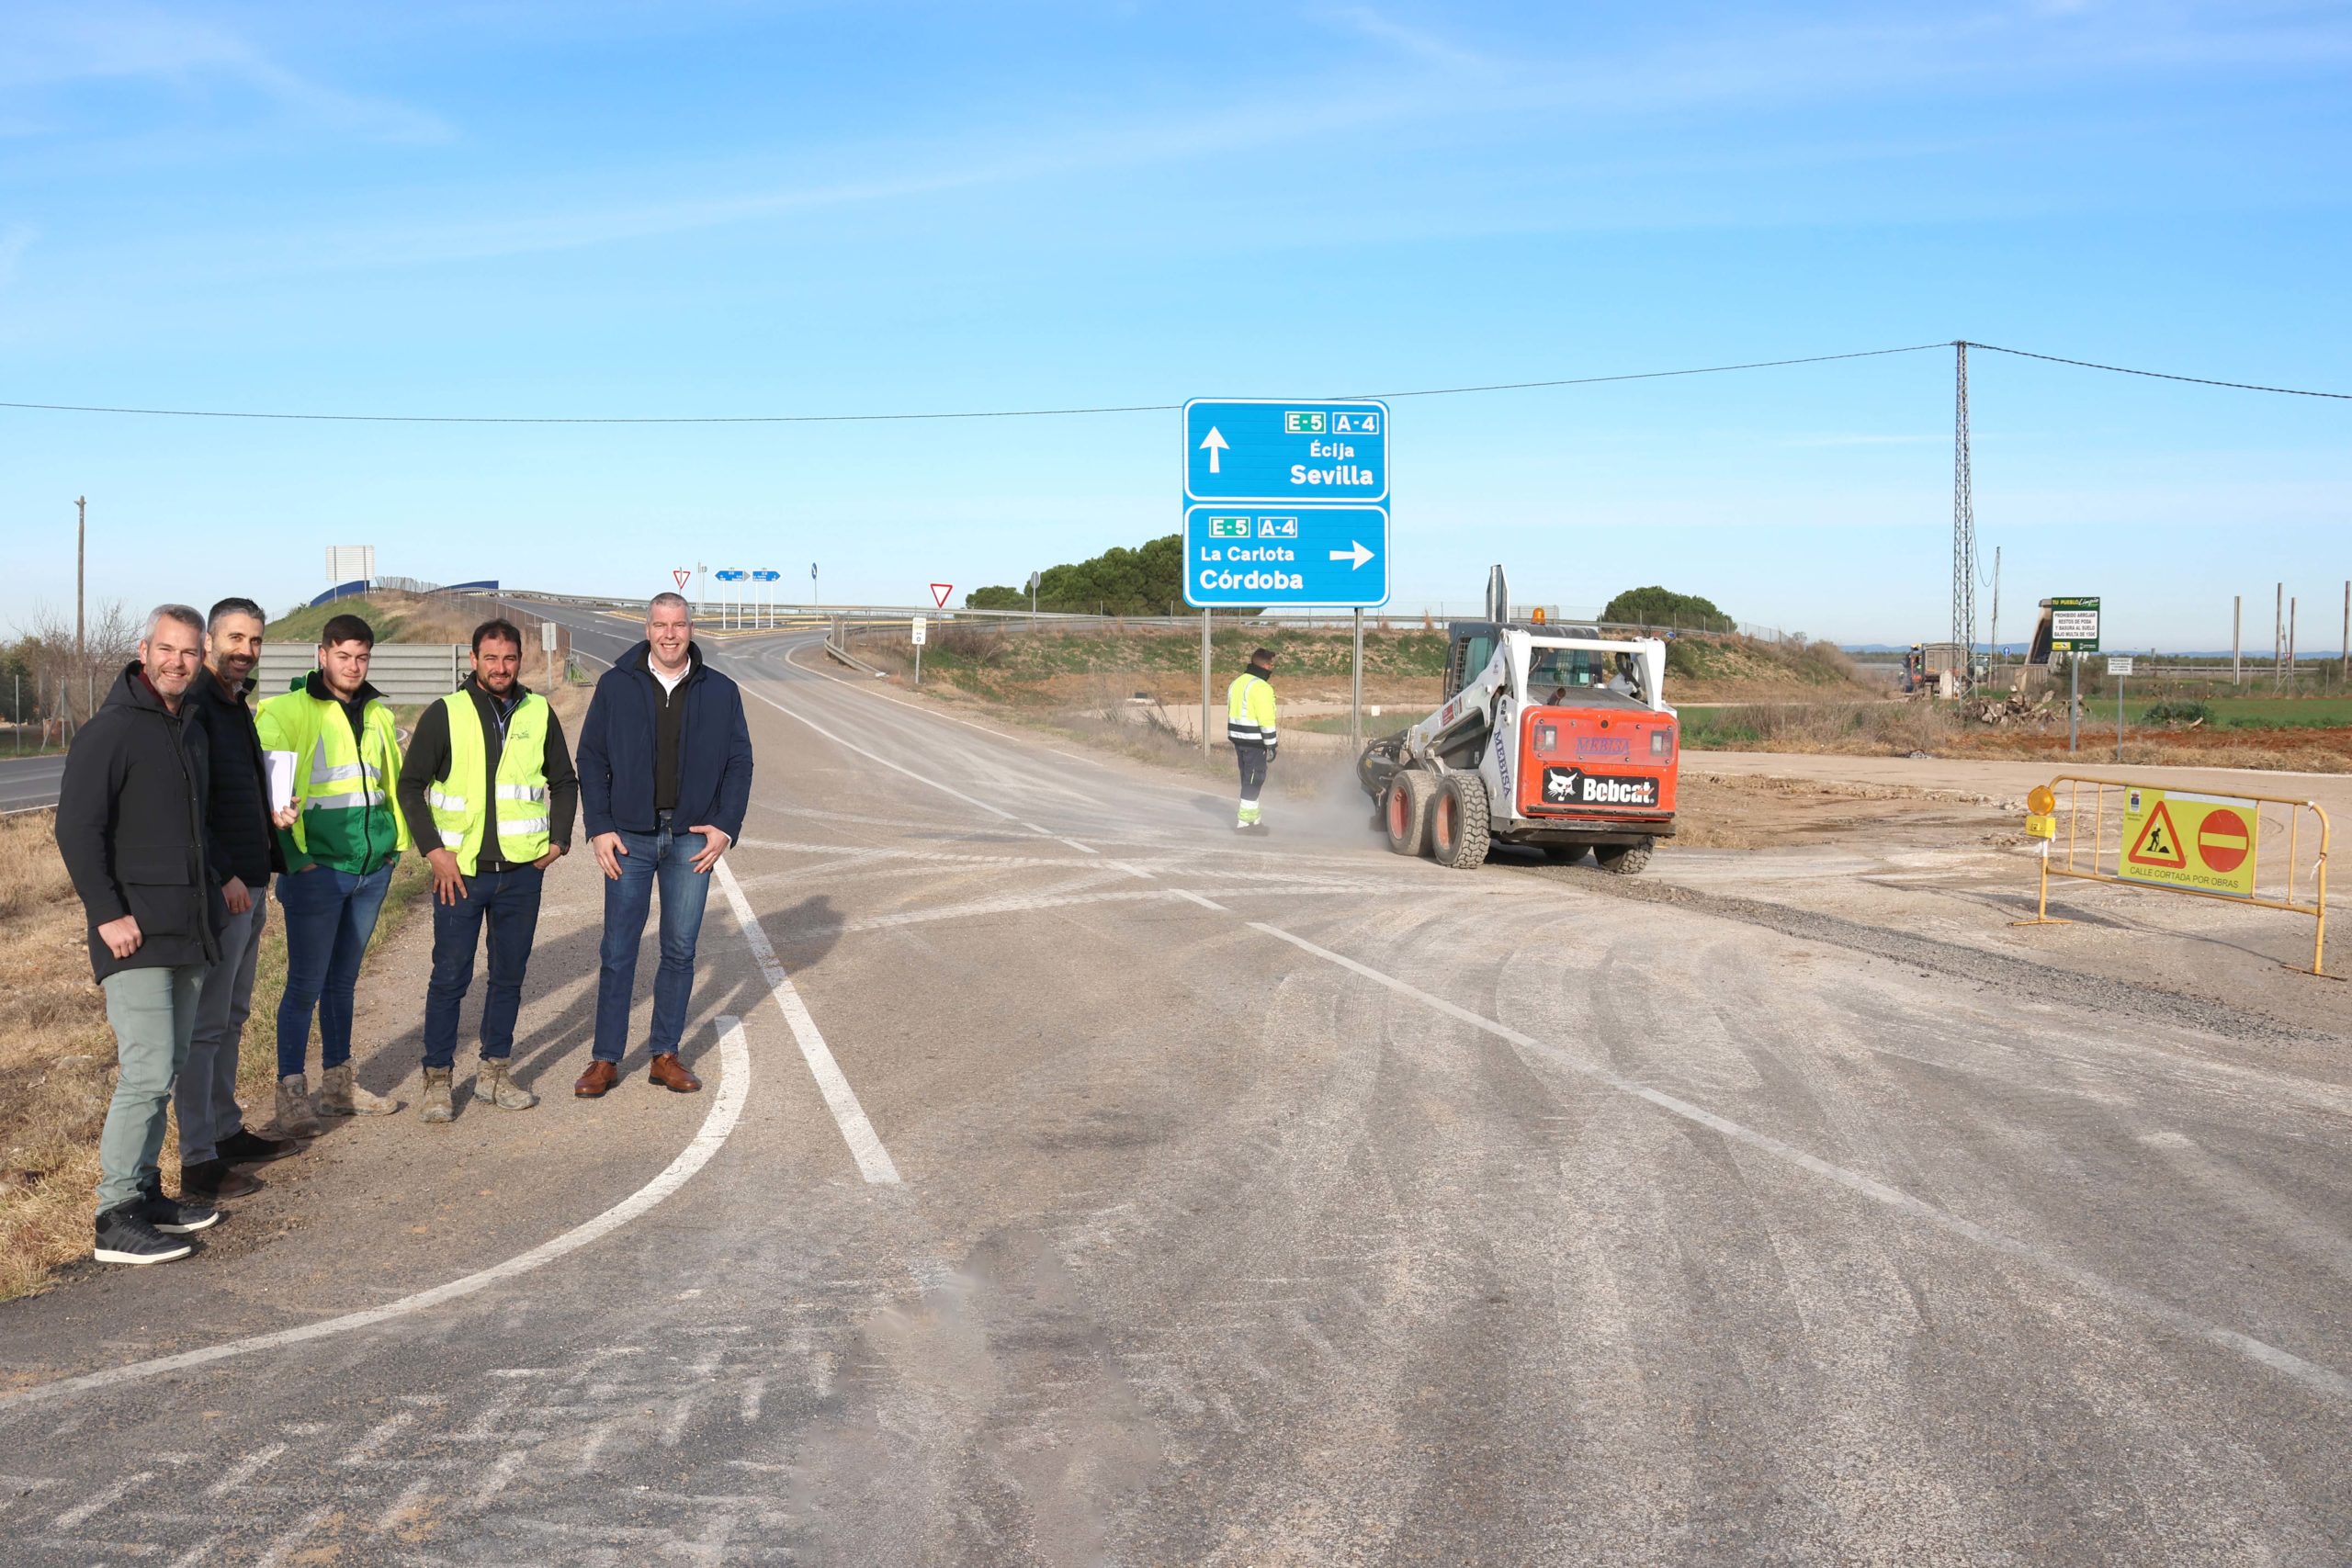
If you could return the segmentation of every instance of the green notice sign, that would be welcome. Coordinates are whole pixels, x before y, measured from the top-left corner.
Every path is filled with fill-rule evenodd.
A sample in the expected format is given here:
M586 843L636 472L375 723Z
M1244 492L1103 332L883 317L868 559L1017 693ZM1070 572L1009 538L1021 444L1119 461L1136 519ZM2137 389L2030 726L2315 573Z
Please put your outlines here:
M2051 613L2051 650L2057 653L2089 653L2099 651L2101 600L2098 596L2052 597L2049 602Z

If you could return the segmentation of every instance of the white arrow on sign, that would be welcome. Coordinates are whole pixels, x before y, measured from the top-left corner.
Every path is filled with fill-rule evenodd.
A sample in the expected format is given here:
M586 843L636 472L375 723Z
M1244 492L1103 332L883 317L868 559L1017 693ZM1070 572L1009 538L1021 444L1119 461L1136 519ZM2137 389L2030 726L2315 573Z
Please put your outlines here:
M1329 558L1335 561L1352 561L1351 570L1360 570L1363 565L1374 558L1374 552L1365 547L1359 541L1351 541L1352 547L1351 550L1330 550Z
M1209 451L1210 473L1215 474L1220 473L1220 454L1228 447L1228 444L1218 430L1213 426L1200 444L1200 448Z

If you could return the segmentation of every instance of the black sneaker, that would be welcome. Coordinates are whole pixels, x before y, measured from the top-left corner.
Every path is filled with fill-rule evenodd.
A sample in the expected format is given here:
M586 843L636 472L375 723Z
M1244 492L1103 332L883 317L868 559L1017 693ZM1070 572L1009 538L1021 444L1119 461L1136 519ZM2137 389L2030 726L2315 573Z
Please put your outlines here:
M205 1203L195 1200L180 1201L165 1197L158 1190L151 1190L138 1201L136 1212L141 1219L159 1232L173 1235L185 1235L209 1227L220 1219L219 1212Z
M263 1183L246 1171L235 1168L226 1157L216 1157L212 1160L181 1165L181 1190L183 1198L188 1201L208 1205L252 1195L263 1190Z
M218 1143L215 1156L234 1165L258 1164L284 1158L300 1153L308 1145L301 1140L271 1138L242 1127L238 1132Z
M165 1236L141 1215L141 1209L152 1200L142 1199L106 1212L97 1216L94 1257L100 1262L143 1265L171 1261L188 1256L194 1251L193 1244Z

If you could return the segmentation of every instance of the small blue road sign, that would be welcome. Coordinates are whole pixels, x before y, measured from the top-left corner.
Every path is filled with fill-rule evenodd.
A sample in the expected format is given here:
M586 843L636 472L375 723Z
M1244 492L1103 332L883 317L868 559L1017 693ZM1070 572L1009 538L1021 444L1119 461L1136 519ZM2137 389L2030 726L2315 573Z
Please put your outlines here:
M1389 597L1388 510L1378 506L1250 508L1216 503L1193 505L1185 512L1185 596L1193 607L1377 606Z
M749 574L752 581L770 582L779 581L782 574L777 570L753 570Z
M1390 494L1387 455L1388 409L1380 401L1321 401L1307 400L1193 400L1184 406L1185 452L1184 496L1187 502L1234 501L1306 504L1380 503Z
M722 581L737 581L745 580L748 574L744 570L718 570L712 574L716 579Z

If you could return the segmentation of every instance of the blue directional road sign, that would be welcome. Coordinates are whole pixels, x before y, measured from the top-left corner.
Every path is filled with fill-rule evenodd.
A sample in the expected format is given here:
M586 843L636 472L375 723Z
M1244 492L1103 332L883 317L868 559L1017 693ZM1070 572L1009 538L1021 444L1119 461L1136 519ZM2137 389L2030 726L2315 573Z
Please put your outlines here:
M721 570L714 572L713 576L718 580L723 581L736 581L744 580L748 575L745 571L738 570Z
M1192 606L1367 607L1385 604L1389 598L1388 409L1378 400L1194 400L1184 406L1185 596Z
M1193 505L1186 511L1185 595L1193 607L1253 606L1369 607L1385 604L1388 597L1388 513L1378 506L1249 508L1220 503Z
M781 572L775 570L753 570L749 574L752 580L763 582L771 582L780 580Z
M1388 409L1377 400L1194 400L1184 405L1186 502L1236 501L1300 504L1385 503L1390 494L1387 455Z

